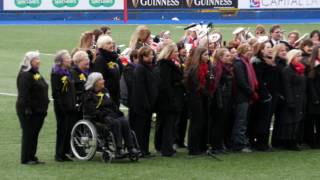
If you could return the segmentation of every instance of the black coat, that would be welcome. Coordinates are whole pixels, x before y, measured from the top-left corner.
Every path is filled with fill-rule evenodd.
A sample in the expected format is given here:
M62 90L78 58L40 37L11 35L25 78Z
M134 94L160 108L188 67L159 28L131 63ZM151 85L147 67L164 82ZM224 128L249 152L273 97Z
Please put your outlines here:
M258 82L258 92L260 99L260 101L265 102L263 101L271 100L272 96L278 91L279 91L279 78L281 74L281 73L276 66L274 66L267 64L263 59L259 59L258 57L254 58L253 66L255 70Z
M120 111L118 106L112 101L109 95L106 90L101 91L100 93L96 92L92 89L88 89L83 95L83 98L84 114L90 116L97 118L98 121L103 122L106 118L109 119L115 119L123 116L124 114Z
M46 113L48 108L49 101L48 94L48 85L43 76L36 70L30 69L32 70L26 71L28 72L20 71L17 78L17 84L18 96L16 104L17 106L17 110L23 113L24 112L29 111L26 113Z
M159 77L160 77L159 92L158 100L157 105L157 111L162 112L178 112L182 110L184 94L184 88L182 83L183 79L183 73L181 70L181 68L176 65L175 64L172 60L167 60L163 59L163 60L158 61L158 66L156 67L156 71Z
M84 85L85 85L87 78L88 75L80 70L78 67L73 67L70 71L71 74L74 82L75 91L76 99L77 102L80 102L83 92L84 94L85 89Z
M295 71L294 67L291 66L293 65L290 65L285 68L284 68L282 74L283 72L282 79L283 77L284 92L285 102L284 115L282 121L285 123L294 123L298 122L302 120L306 96L305 91L306 93L306 79L304 75L298 75Z
M159 78L155 72L153 67L149 65L143 64L138 64L135 69L134 71L134 75L132 87L132 100L130 105L129 106L132 110L134 113L141 114L149 114L155 111L154 107L155 108L156 101L158 97L158 89Z
M136 65L137 64L129 63L128 64L128 65L124 67L123 74L123 78L126 88L126 92L127 90L126 95L127 96L126 98L127 104L129 104L131 103L132 89L134 77L134 72ZM122 95L123 95L122 93L121 98L123 98ZM125 97L124 98L125 100Z
M230 101L232 101L233 94L234 78L232 73L228 71L224 68L222 72L221 78L218 84L218 86L214 96L217 104L216 104L219 109L225 108L229 108L230 104Z
M113 101L118 102L120 97L120 80L122 68L122 64L120 62L118 58L118 55L114 52L110 52L103 49L99 49L99 52L94 63L94 66L93 71L95 72L99 72L102 74L105 81L105 86L110 94Z
M73 78L72 78L71 74L69 75L62 74L53 70L51 73L51 80L52 96L54 100L55 105L60 108L58 109L65 112L74 111L75 109L76 102L75 95L76 95Z
M308 91L307 95L308 103L308 113L313 114L320 114L320 65L317 65L314 69L314 78L308 78Z
M239 104L245 102L249 102L250 98L253 93L253 92L250 86L248 76L247 70L245 65L240 59L236 59L234 63L234 67L235 85L235 102Z
M277 71L278 76L277 77L277 83L276 87L277 89L275 90L277 94L278 93L281 97L284 97L284 92L283 81L282 83L283 79L282 74L283 69L287 66L286 61L286 59L283 59L279 57L276 57L275 60Z
M288 42L280 40L280 43L285 45L288 49L289 50L293 49L293 48ZM272 40L269 40L270 43L273 48L275 45L276 44L273 44Z

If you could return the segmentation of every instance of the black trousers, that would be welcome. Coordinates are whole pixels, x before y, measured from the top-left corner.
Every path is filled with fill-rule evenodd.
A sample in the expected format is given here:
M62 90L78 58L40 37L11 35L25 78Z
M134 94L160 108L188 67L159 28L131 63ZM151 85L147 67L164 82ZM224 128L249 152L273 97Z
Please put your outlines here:
M110 127L115 139L117 148L123 148L122 145L122 140L124 140L126 145L128 149L130 149L134 147L133 142L133 138L132 136L130 127L129 122L124 116L114 119L105 119L106 124Z
M35 113L31 115L26 116L23 112L18 112L18 117L20 122L20 126L22 130L21 154L21 163L26 163L27 161L36 160L36 154L39 134L44 122L45 116L46 118L47 113Z
M271 116L274 115L273 129L272 134L272 139L271 141L272 147L280 147L284 145L281 139L278 135L281 128L282 120L282 118L281 118L284 111L285 101L278 95L273 95L272 104L272 111Z
M160 112L158 113L157 114L156 128L155 137L155 146L156 150L160 151L162 155L169 156L175 153L175 149L174 151L173 146L175 139L175 127L176 123L178 120L179 116L179 112Z
M189 116L188 104L186 101L182 108L182 111L180 113L179 118L176 122L176 136L175 143L181 146L184 145L185 142L185 138L187 127Z
M73 127L76 121L76 112L72 111L63 111L58 104L54 103L54 110L56 117L57 124L56 137L56 150L55 157L59 158L63 158L66 154L71 152L70 143L70 139L72 127Z
M230 119L232 112L232 106L231 99L229 102L225 102L223 107L221 108L216 107L218 106L213 106L212 109L212 114L210 119L211 121L212 122L208 124L211 124L211 136L210 143L212 148L216 150L223 149L225 138L227 136L227 132L226 132L228 128L227 125L230 126Z
M143 155L146 155L150 153L149 150L149 141L151 126L152 117L152 113L150 111L149 113L147 112L143 114L142 113L140 114L133 112L131 114L130 125L132 129L136 134L140 149Z
M202 153L206 151L207 147L208 139L208 97L203 96L199 96L195 94L191 94L193 95L190 95L190 102L189 100L190 106L191 116L189 129L188 136L188 144L189 154L192 155L197 155Z
M251 145L259 150L264 150L269 148L269 138L270 134L271 118L270 114L272 113L272 101L267 101L269 102L261 102L254 104L254 111L256 112L253 112L253 108L251 112L255 114L254 116L250 118L250 122L252 130L251 129L250 141Z
M306 118L304 136L305 142L313 148L320 148L320 114L309 114L307 120Z

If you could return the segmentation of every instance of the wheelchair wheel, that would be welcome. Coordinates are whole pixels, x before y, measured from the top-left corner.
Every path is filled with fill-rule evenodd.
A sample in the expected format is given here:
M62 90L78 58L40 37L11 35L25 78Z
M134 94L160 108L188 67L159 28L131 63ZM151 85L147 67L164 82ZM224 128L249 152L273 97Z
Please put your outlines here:
M137 162L139 159L139 154L134 155L130 155L129 153L129 159L134 162Z
M113 153L110 151L107 151L103 152L102 156L102 160L106 163L111 163L111 161L112 161L114 157L113 158Z
M97 132L95 127L90 121L86 120L79 120L74 126L71 133L71 141L70 139L71 147L72 151L76 158L80 160L91 160L94 156L96 152L97 146Z

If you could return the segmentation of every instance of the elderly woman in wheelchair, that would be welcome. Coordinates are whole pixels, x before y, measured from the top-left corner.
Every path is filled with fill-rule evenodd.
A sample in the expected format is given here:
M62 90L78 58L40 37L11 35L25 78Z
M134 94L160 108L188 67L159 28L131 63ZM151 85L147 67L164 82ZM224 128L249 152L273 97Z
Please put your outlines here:
M102 159L109 162L114 158L123 158L128 156L132 160L138 160L140 152L138 151L139 147L134 132L130 130L129 122L124 116L124 114L120 111L118 106L110 99L104 87L104 81L103 76L99 73L94 72L90 74L85 85L86 90L83 96L83 105L84 119L77 122L72 131L71 138L71 145L73 153L78 159L85 160L89 160L93 158L96 150L103 152ZM125 151L123 145L123 139L124 141L128 152Z

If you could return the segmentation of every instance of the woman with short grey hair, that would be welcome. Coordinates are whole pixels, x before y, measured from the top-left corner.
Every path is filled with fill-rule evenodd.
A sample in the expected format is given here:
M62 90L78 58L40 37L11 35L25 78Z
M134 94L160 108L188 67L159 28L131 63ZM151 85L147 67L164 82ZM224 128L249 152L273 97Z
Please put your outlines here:
M54 59L55 64L52 69L51 76L52 94L54 101L54 111L56 116L57 124L56 152L55 156L55 160L59 162L66 161L72 161L65 155L70 153L70 136L72 127L75 121L74 114L75 116L75 93L74 82L72 76L70 72L71 62L71 56L67 50L61 50L57 52L57 53Z
M40 63L40 53L37 51L30 51L25 54L21 64L20 71L17 78L17 84L18 96L16 104L16 109L22 131L21 156L21 164L31 165L43 163L36 156L38 136L42 127L44 120L46 116L49 102L48 95L48 85L43 76L39 73Z

